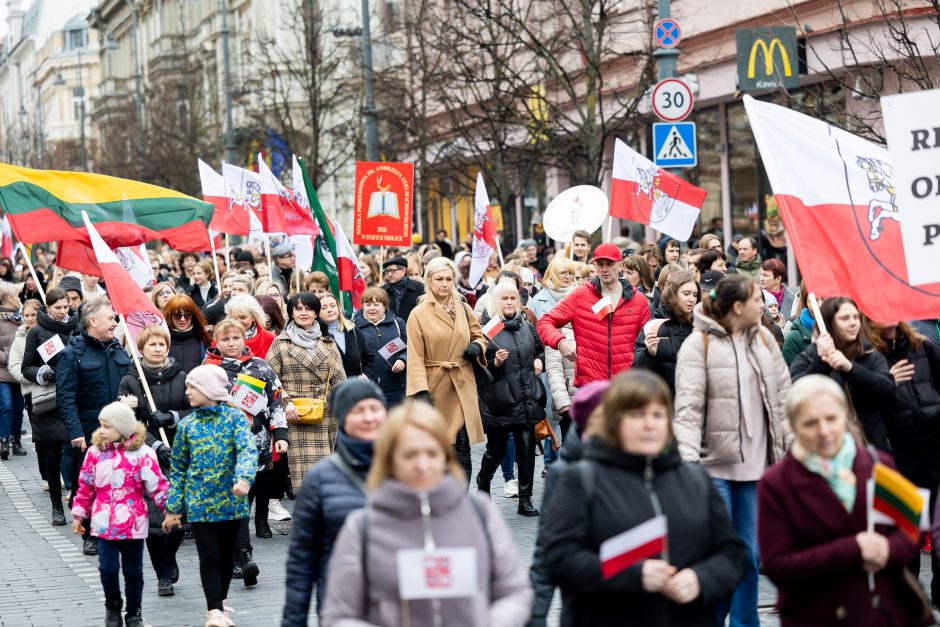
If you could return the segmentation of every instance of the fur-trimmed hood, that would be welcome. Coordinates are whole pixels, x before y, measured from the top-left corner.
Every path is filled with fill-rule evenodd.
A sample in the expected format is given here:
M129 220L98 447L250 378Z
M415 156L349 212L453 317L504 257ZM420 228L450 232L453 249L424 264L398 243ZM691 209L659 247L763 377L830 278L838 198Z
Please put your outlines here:
M138 421L134 435L131 438L112 443L106 442L101 428L97 429L92 435L92 444L103 451L110 445L115 446L121 446L130 452L138 449L145 443L146 431L146 427L142 422Z

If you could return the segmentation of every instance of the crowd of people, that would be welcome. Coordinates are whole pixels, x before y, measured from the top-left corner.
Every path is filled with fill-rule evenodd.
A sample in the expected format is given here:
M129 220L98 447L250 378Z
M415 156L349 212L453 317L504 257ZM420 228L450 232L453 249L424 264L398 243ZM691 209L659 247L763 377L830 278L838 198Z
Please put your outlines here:
M561 592L563 625L758 625L758 583L761 572L776 585L782 625L929 625L931 601L940 602L940 563L933 554L929 595L917 583L920 547L896 527L869 524L866 486L876 463L893 467L929 493L932 514L940 484L940 321L872 321L848 298L826 298L815 312L806 287L789 288L787 266L756 238L738 236L727 246L711 232L689 246L671 239L640 245L624 236L602 244L581 230L560 250L524 239L503 259L493 255L479 284L470 285L470 246L454 246L442 230L429 245L360 254L359 269L367 286L353 307L348 294L333 294L327 274L299 270L291 243L279 244L266 257L246 247L213 257L164 249L150 253L156 281L148 293L167 323L145 328L133 341L122 334L101 281L57 268L51 253L35 249L35 277L22 261L0 286L0 460L27 455L29 432L54 526L72 525L86 555L98 555L107 627L143 625L144 553L147 548L159 597L172 597L181 574L176 557L184 540L195 541L208 627L235 625L228 598L233 579L254 587L263 575L253 555L275 531L291 535L282 626L306 626L312 612L329 625L545 625L555 589ZM668 524L663 551L619 570L610 570L605 553L623 534L661 516ZM492 498L516 498L518 516L540 518L528 577L507 524ZM485 442L481 463L474 469L470 447ZM538 456L543 458L544 489L535 490ZM502 496L493 491L497 471L503 475Z

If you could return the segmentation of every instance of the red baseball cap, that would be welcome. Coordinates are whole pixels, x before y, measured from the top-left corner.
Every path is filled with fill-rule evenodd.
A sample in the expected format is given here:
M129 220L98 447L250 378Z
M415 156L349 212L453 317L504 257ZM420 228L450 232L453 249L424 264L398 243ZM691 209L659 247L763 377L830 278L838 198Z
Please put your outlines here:
M606 243L600 245L595 249L591 260L592 262L599 259L608 260L614 262L620 262L622 259L620 250L614 243Z

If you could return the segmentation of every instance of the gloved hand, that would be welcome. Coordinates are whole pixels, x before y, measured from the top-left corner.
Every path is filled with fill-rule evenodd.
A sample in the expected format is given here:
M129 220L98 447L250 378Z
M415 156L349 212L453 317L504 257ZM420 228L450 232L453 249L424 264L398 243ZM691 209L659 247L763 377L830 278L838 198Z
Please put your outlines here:
M482 353L482 348L479 344L475 342L471 342L466 349L462 355L465 360L469 361L473 361L477 359Z
M433 406L433 402L429 392L425 390L417 393L412 396L413 400L417 402L423 402Z
M154 428L167 428L175 426L177 421L176 416L171 412L156 411L151 414L150 423Z
M41 385L45 385L51 383L55 380L55 373L51 366L47 365L42 365L39 369L37 373L37 382Z
M154 444L154 449L157 455L159 464L164 467L169 465L172 457L172 448L163 444L163 442L158 440Z

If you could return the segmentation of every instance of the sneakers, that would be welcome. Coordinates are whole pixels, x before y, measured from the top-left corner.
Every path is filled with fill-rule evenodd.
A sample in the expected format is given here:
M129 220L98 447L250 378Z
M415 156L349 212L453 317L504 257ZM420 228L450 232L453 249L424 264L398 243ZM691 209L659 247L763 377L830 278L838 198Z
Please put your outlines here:
M268 520L283 521L291 519L291 515L282 505L278 499L271 499L269 503Z
M504 497L509 498L513 498L518 497L519 491L518 483L516 479L512 479L505 482L504 485Z
M234 623L222 610L214 609L206 612L207 620L204 627L233 627Z
M62 493L62 498L63 502L67 502L70 500L71 496L71 490L63 490Z
M163 597L175 596L175 590L171 579L158 579L158 596Z
M43 480L41 484L42 490L44 492L49 492L49 486L48 481Z

